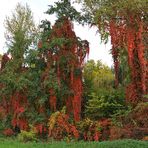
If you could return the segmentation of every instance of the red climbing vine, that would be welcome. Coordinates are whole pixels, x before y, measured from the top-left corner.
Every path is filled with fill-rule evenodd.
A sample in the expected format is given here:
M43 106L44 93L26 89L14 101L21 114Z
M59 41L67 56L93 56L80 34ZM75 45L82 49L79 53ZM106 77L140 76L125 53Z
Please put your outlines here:
M120 60L119 50L123 49L128 51L128 63L131 73L131 82L127 87L127 92L126 94L127 102L131 102L133 104L137 103L142 100L142 98L143 94L147 94L147 82L148 70L147 61L145 57L146 48L143 41L143 35L145 31L146 33L146 29L144 29L144 24L143 19L136 15L130 15L128 19L126 21L124 17L119 20L115 18L110 21L109 28L110 36L111 34L112 53L114 61L115 73L115 86L117 87L119 84L118 77L119 79L119 67L120 63L119 58Z
M67 108L67 113L70 115L72 112L74 117L75 121L79 121L80 120L81 112L82 90L83 92L82 79L82 70L84 59L89 52L89 46L87 41L79 41L76 36L74 31L73 30L73 24L68 18L64 17L59 19L58 19L55 24L52 28L51 34L50 34L46 43L51 44L58 40L62 44L56 43L50 50L50 47L47 51L48 54L46 54L47 62L47 67L44 74L44 80L46 81L48 74L45 73L47 73L52 69L50 68L54 66L56 74L59 88L62 88L61 83L64 82L69 91L69 93L65 94L63 99L65 100L65 104ZM50 88L49 93L50 94L49 101L50 106L51 110L56 111L57 105L56 93L54 89L55 88ZM42 49L42 44L40 40L38 47Z

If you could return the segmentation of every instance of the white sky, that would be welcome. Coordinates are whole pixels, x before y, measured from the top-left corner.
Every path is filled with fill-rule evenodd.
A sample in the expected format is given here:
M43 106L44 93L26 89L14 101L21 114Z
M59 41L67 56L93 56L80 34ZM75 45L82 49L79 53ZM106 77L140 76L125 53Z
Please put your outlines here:
M12 11L13 11L17 3L20 2L23 4L27 3L30 7L34 15L35 22L36 22L39 24L41 20L47 19L52 22L55 18L45 14L43 13L48 10L48 5L49 5L53 4L55 0L1 0L0 9L0 54L6 52L5 43L4 33L5 31L4 24L4 20L6 16L10 16ZM75 25L75 29L76 35L80 37L81 39L85 39L89 41L90 45L90 52L89 59L94 59L95 61L100 60L109 66L111 66L113 62L112 63L112 58L110 53L109 55L109 51L111 48L111 46L109 42L107 45L101 44L100 38L99 34L96 34L97 28L95 28L83 27L79 25Z

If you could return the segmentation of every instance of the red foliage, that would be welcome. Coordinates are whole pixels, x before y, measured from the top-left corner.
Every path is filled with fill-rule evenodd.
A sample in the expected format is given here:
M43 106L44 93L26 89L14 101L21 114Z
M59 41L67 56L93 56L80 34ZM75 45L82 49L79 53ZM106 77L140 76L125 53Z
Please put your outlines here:
M38 134L46 133L47 131L47 130L43 123L42 123L35 125L36 130Z
M38 48L42 48L42 42L41 39L38 43Z
M51 50L49 48L49 54L46 55L47 59L47 67L44 74L44 79L45 81L47 76L48 78L48 74L45 74L50 71L51 66L53 66L53 63L56 68L57 77L59 88L61 87L61 81L65 81L69 90L73 91L73 94L67 95L65 95L63 99L66 100L65 104L67 108L67 113L69 114L73 113L73 114L75 121L79 121L80 120L81 112L81 108L82 90L83 92L82 85L82 80L81 71L83 64L85 56L89 53L89 46L87 41L83 41L81 47L78 43L78 41L74 31L73 30L73 25L69 19L64 17L64 18L59 19L52 28L52 32L47 42L49 42L49 43L53 40L57 38L64 38L70 42L68 43L62 43L62 45L56 45L56 48L60 49L55 53ZM55 92L53 88L50 88L49 92L50 94L49 100L50 108L52 111L56 111L57 107L57 101ZM63 66L61 62L60 62L63 58L65 59L64 64ZM77 75L76 73L77 69L79 71Z
M69 119L68 115L65 114L60 112L57 112L55 113L50 117L48 125L49 126L48 131L49 129L48 135L49 137L53 137L54 139L59 140L64 139L66 137L73 138L71 137L78 139L79 137L79 133L77 129L73 124L69 123Z
M22 130L27 130L28 128L28 123L26 119L14 119L16 118L12 119L11 123L14 128L17 126L18 127Z
M114 19L110 21L109 31L110 31L112 47L112 53L114 61L115 73L115 86L117 87L119 82L118 81L119 60L119 55L118 50L122 48L126 49L127 47L128 51L128 61L129 67L131 71L131 84L128 86L126 96L127 102L131 102L133 104L137 104L142 99L142 95L148 93L148 65L147 61L145 57L146 48L143 41L143 33L146 32L143 21L139 16L130 14L128 22L124 19L121 21L117 21Z
M129 114L125 116L126 115L120 115L122 116L118 117L118 122L121 123L122 127L118 126L112 126L110 130L110 139L112 140L126 138L130 139L130 138L134 139L138 139L140 140L144 138L144 137L148 135L148 119L147 115L148 111L148 104L146 103L139 103Z
M118 81L119 75L119 50L118 52L119 48L121 48L123 43L122 43L124 39L123 37L124 29L123 25L122 24L118 25L116 24L115 20L111 20L110 23L110 31L109 29L111 37L112 50L112 54L114 62L115 76L115 87L118 87L119 83L119 79Z
M99 121L99 122L102 127L106 127L111 125L111 120L109 119L103 119Z
M8 128L9 129L5 129L3 132L4 135L6 136L10 136L14 135L14 133L12 129Z
M1 69L4 69L5 67L5 66L10 59L8 56L8 54L4 54L2 57L1 65Z
M139 27L138 25L139 29L137 33L136 33L137 49L139 62L140 62L141 71L140 75L141 73L141 80L142 90L143 94L147 94L148 93L147 88L148 90L148 60L145 59L145 53L146 49L145 51L146 47L144 46L143 37L144 29L144 25L142 21L142 20L139 19L139 24L138 22Z
M146 136L141 140L148 141L148 136Z
M2 56L1 69L5 68L5 66L10 59L8 56L8 54L5 54Z
M5 118L6 114L6 112L4 108L5 107L0 106L0 120Z
M100 132L95 132L94 136L94 140L97 141L99 141L100 137Z
M80 121L81 108L81 104L82 92L83 91L82 88L82 83L81 76L77 77L79 78L74 78L74 83L73 81L72 87L74 91L74 97L72 101L73 108L74 112L74 117L75 121Z
M143 41L142 32L143 32L142 27L142 20L138 17L136 17L137 23L136 25L134 19L135 16L131 16L130 19L130 24L131 25L127 26L127 38L128 52L129 66L131 70L131 76L132 82L130 86L132 85L132 87L130 88L134 95L132 96L131 96L128 90L127 97L127 101L132 103L135 104L135 103L137 104L142 99L142 95L146 93L146 69L147 71L146 65L146 61L144 55L145 48L142 39ZM139 28L137 31L137 27ZM130 95L131 97L128 96ZM129 97L129 101L128 99Z
M87 119L84 120L79 122L78 126L77 124L81 137L82 138L86 141L100 141L102 136L101 128L102 128L99 122L97 121L93 121L87 118Z
M56 111L56 97L55 93L53 89L51 89L49 90L50 96L49 100L50 104L50 108L52 111Z
M100 139L103 140L108 140L110 135L110 130L111 124L112 124L110 119L103 119L99 121L99 123L102 129L101 131L101 135Z
M27 99L25 95L20 92L15 92L17 93L14 93L11 97L9 104L9 109L11 112L13 116L12 120L11 122L13 127L15 128L17 126L22 130L27 130L28 126L28 124L27 119L21 117L21 116L25 111L25 109L28 105Z
M47 44L52 42L53 40L65 37L65 42L60 45L54 45L58 49L55 53L50 47L45 52L39 55L46 63L46 67L45 70L41 76L41 81L44 82L49 79L49 73L52 67L56 68L55 69L56 75L58 82L59 88L61 88L61 83L63 80L66 84L68 89L73 93L69 94L65 94L64 98L59 98L64 101L60 104L66 105L67 109L67 114L73 114L75 121L79 121L81 117L81 103L83 87L82 84L82 70L84 59L89 52L89 46L87 41L82 41L80 44L73 30L73 25L68 18L62 18L57 21L53 27L50 35L49 33L49 37L46 42ZM29 126L28 125L28 119L26 118L25 111L28 110L31 105L28 101L27 94L27 89L22 91L17 90L13 90L12 94L7 97L3 96L1 100L0 108L1 112L0 118L4 118L11 114L10 122L14 129L16 126L22 130L28 130ZM44 88L44 83L42 88L49 93L49 99L47 105L43 104L39 104L35 103L34 105L37 112L47 116L47 112L46 107L49 106L51 111L55 112L57 109L57 101L56 90L51 85L49 89ZM59 118L57 123L61 126L66 125L63 127L68 133L72 133L77 139L79 136L79 134L75 127L75 126L69 124L64 121L67 119ZM2 58L2 65L1 69L5 68L6 63L10 60L7 54L4 54ZM46 129L42 123L36 126L38 133L43 133ZM42 45L44 44L41 39L38 43L38 48L46 48ZM63 59L66 59L64 64L61 64ZM0 83L0 88L4 87L4 85ZM23 72L24 68L18 72ZM68 44L66 41L69 41ZM35 99L38 101L38 98ZM58 132L58 129L55 130Z

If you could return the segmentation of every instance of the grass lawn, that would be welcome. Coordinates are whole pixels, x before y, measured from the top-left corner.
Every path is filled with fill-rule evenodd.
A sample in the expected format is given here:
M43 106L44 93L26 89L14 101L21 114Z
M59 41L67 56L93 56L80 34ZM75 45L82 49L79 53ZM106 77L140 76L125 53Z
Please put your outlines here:
M22 143L14 140L0 139L0 148L148 148L148 142L144 141L128 140L120 140L109 142L110 141L102 142L72 142L74 143L58 142L45 143L37 142L39 143L34 142Z

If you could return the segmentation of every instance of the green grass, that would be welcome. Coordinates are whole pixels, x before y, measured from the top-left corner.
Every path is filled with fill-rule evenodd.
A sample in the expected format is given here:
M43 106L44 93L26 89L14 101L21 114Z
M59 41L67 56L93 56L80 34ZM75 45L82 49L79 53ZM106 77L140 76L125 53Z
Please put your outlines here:
M128 140L120 140L109 142L110 141L102 142L75 142L71 143L61 142L42 143L42 142L37 143L33 142L23 143L13 140L0 139L0 148L148 148L148 142L144 141Z

